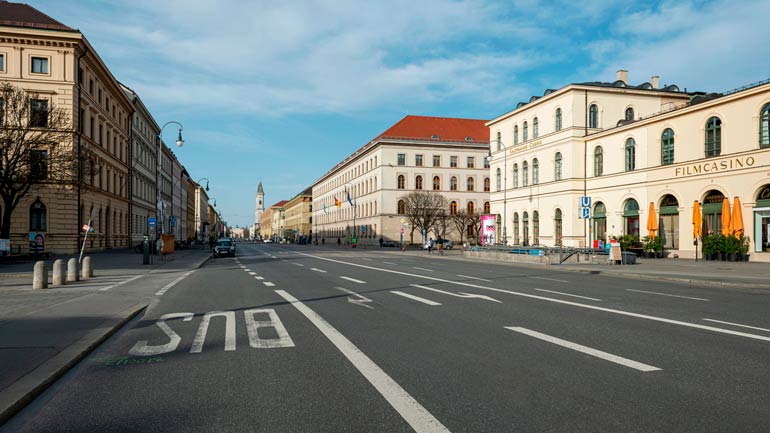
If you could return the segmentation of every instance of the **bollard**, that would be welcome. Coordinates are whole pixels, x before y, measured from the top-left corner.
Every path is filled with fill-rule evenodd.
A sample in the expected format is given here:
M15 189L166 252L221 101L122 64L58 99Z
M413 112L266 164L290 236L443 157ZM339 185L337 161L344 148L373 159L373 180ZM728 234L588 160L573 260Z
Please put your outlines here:
M47 267L45 261L39 261L34 264L33 281L33 289L46 289L48 286L48 282Z
M83 279L92 278L93 276L93 270L92 266L91 257L90 256L86 256L83 260L82 267L82 272L81 274Z
M52 282L53 286L59 286L65 284L66 276L65 272L64 263L62 259L58 259L54 261L53 267L53 271Z
M72 282L76 282L79 280L78 271L78 262L76 258L72 258L68 260L67 267L67 277L66 281L69 283Z

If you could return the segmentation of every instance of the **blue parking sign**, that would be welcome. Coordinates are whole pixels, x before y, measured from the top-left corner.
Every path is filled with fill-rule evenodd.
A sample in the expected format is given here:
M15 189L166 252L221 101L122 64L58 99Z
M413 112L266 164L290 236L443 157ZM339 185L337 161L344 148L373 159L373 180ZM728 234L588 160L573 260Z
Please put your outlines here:
M148 226L152 227L156 226L156 218L154 217L149 217L147 221Z

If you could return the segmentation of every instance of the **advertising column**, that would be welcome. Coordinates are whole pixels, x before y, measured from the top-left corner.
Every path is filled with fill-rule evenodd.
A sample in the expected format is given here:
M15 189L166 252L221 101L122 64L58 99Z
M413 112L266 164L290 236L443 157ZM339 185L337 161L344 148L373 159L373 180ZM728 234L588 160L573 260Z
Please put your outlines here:
M481 215L481 228L482 232L481 234L482 246L487 246L496 244L496 231L497 219L496 215Z

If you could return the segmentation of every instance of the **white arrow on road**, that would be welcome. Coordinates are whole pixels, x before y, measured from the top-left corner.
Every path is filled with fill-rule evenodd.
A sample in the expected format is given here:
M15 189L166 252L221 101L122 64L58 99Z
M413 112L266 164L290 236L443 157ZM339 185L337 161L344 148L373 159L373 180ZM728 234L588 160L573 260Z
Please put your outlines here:
M502 303L502 302L491 297L483 295L475 294L471 294L462 292L454 293L433 288L416 284L411 284L411 286L435 292L457 297L464 298L475 298L482 299L498 303Z
M362 295L345 288L337 286L335 288L353 296L347 298L349 302L361 306L371 309L375 309L371 306L366 304L372 302L372 299L367 298ZM356 299L352 298L355 297Z

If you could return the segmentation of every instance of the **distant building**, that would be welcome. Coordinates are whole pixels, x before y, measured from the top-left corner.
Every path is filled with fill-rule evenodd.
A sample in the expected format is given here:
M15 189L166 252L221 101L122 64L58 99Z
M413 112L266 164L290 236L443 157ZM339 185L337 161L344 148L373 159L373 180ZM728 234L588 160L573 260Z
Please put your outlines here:
M301 237L309 238L312 234L312 187L305 190L290 200L285 205L285 229L286 237L292 241L297 241Z
M256 195L255 202L255 217L253 229L252 234L255 235L259 234L261 222L261 218L262 214L265 210L264 199L264 192L262 182L259 182Z
M286 200L282 200L265 210L261 215L260 231L263 239L280 239L285 237L285 210L284 206L287 202Z

